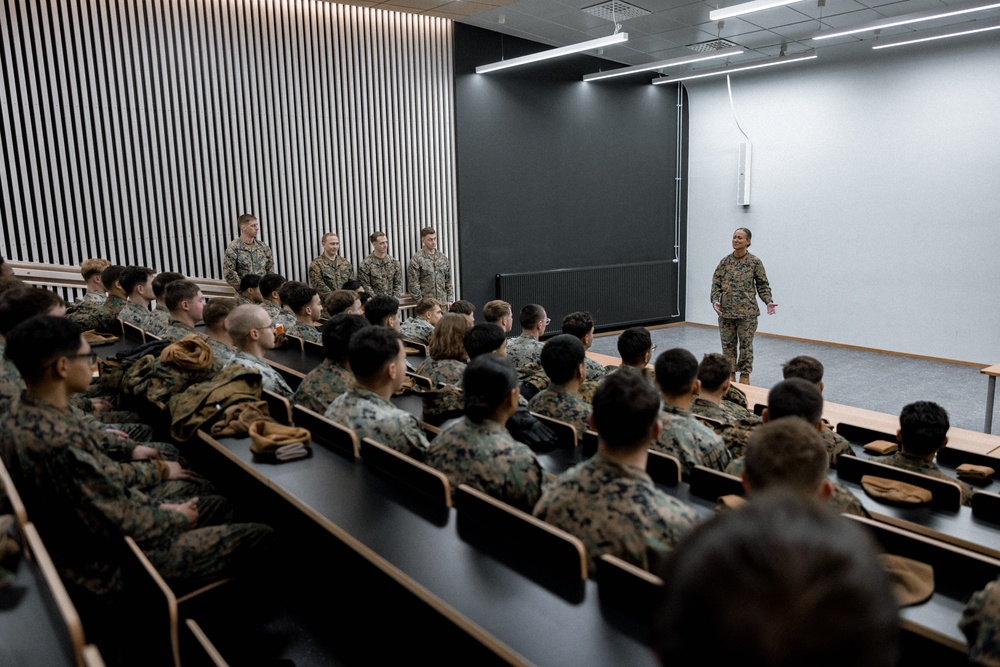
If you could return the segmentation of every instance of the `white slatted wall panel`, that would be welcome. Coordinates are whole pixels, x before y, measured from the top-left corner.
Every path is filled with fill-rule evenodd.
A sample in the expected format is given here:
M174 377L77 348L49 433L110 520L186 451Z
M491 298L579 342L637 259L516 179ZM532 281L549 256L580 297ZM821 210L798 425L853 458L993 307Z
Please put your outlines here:
M252 211L261 221L261 238L273 249L278 272L301 281L325 231L341 235L343 253L356 267L369 251L368 234L377 229L388 233L391 254L406 263L419 246L419 228L433 226L458 278L458 243L454 161L452 25L448 20L307 0L0 0L0 122L2 253L17 260L71 265L95 256L203 277L220 279L223 249L236 234L237 215Z

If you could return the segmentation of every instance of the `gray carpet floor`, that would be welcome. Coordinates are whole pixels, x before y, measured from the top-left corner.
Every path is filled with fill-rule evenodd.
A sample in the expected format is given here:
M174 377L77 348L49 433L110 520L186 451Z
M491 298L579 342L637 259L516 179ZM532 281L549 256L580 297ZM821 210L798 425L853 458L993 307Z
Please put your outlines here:
M797 355L813 356L825 365L824 398L833 402L897 415L905 404L919 400L935 401L948 411L952 426L983 432L988 379L975 367L960 364L912 358L893 354L851 349L825 344L794 341L757 334L754 345L755 361L751 382L754 386L769 387L782 379L781 367L784 362ZM705 353L722 351L717 328L694 325L679 325L650 331L658 353L674 347L686 348L700 360ZM617 334L595 337L592 351L617 357ZM1000 398L994 408L993 433L1000 433Z

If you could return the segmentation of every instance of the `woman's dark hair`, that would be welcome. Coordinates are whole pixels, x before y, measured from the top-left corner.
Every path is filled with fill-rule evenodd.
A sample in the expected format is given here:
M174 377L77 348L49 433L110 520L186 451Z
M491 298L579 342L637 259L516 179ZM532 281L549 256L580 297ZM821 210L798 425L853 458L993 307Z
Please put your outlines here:
M474 422L479 423L493 414L517 385L517 376L512 364L507 358L486 354L473 359L466 367L463 378L463 394L465 402L465 415Z

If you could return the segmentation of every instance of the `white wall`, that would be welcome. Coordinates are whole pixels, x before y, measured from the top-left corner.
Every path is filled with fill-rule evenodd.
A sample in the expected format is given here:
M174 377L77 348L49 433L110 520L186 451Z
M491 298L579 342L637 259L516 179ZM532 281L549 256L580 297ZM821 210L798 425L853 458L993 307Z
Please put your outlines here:
M813 61L731 76L737 118L753 144L752 204L746 209L735 204L738 145L743 139L734 122L724 77L689 83L690 140L687 320L717 324L709 299L711 276L719 260L729 251L732 230L743 225L754 232L752 251L764 260L779 315L761 317L758 331L986 364L1000 362L1000 54L1000 38L983 39L876 51L847 46Z

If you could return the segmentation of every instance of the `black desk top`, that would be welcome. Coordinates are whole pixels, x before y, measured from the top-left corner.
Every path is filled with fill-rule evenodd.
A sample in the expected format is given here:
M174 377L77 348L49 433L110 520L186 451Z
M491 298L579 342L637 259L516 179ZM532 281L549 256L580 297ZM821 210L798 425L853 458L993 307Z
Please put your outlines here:
M74 658L63 650L63 638L67 633L57 610L49 607L43 595L43 590L47 585L37 564L22 556L15 571L15 579L12 585L0 592L0 664L22 667L53 667L62 665L73 667Z

